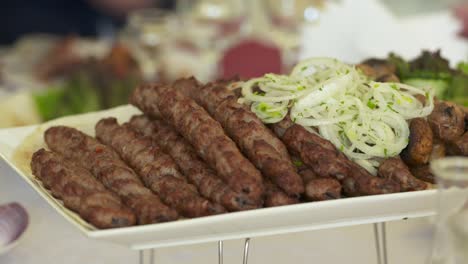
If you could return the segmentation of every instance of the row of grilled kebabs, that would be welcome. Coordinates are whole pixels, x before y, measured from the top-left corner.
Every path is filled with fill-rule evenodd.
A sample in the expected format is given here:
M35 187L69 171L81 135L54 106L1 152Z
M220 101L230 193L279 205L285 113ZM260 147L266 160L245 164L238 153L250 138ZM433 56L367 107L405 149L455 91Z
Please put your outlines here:
M31 163L33 173L54 196L62 200L65 206L74 211L97 228L110 228L170 221L182 218L190 218L258 208L292 204L304 201L316 201L355 196L381 194L425 189L431 173L411 173L412 168L420 171L426 168L431 156L443 154L440 146L450 145L453 153L467 155L467 134L465 130L465 112L454 104L438 102L433 114L428 120L416 119L411 122L411 136L409 146L400 157L387 158L380 166L378 176L374 176L358 165L349 160L328 141L286 119L267 128L249 108L237 102L238 94L227 88L230 81L220 81L203 85L193 78L179 79L171 85L143 85L136 88L130 101L146 114L132 117L126 124L119 124L115 118L104 118L95 125L96 139L73 128L62 126L51 127L45 133L44 138L49 150L41 149L34 153Z

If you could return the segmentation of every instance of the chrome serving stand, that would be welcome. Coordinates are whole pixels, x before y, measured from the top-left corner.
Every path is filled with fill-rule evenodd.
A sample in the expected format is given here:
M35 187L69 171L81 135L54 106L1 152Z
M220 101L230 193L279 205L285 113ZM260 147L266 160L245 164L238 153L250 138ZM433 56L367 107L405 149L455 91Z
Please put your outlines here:
M377 264L388 264L387 246L386 235L386 227L385 222L373 223L373 230L375 239L374 243L376 248ZM147 250L139 250L139 264L156 264L154 256L155 249L151 249ZM244 242L243 259L242 264L248 264L249 250L250 248L251 238L245 238ZM223 264L224 257L223 240L219 240L217 244L218 248L218 264Z

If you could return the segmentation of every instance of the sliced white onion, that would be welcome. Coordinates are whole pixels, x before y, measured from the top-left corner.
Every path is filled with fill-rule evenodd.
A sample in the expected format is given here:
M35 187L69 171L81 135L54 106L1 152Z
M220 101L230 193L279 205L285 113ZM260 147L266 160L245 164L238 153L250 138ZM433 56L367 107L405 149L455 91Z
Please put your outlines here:
M348 157L367 169L371 173L375 174L382 158L397 155L407 146L409 134L409 128L406 120L418 117L425 117L431 113L434 106L432 90L416 88L405 84L373 82L353 67L335 59L323 58L313 58L301 62L293 69L291 75L283 75L267 74L263 77L252 79L242 84L242 97L239 102L250 104L253 112L265 123L275 123L281 121L289 111L291 119L296 123L315 133L316 129L321 136L330 141ZM416 95L422 95L427 98L424 104L419 101Z

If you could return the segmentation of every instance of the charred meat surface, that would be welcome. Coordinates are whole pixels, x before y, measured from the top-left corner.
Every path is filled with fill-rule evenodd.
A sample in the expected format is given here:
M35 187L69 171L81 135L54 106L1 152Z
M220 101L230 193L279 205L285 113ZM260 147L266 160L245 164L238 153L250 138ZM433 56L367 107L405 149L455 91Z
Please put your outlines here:
M403 161L398 157L394 157L384 160L380 165L378 171L379 176L383 178L392 180L400 184L402 191L412 191L423 190L427 188L427 184L413 176L409 169Z
M237 102L237 98L233 91L227 89L225 82L219 82L210 83L204 86L199 85L197 81L193 79L181 80L173 84L174 88L193 98L196 102L202 106L219 122L230 137L236 142L240 149L264 175L289 195L299 197L304 191L304 185L301 178L297 173L290 159L286 148L282 142L265 126L259 118L244 105Z
M220 124L216 121L199 105L194 101L177 90L167 86L149 86L143 85L136 88L131 99L132 103L150 116L162 118L177 130L194 148L199 156L202 157L233 190L244 194L250 199L249 203L258 205L262 204L262 199L264 192L262 176L258 170L241 153L235 144L225 133Z
M66 160L58 154L41 149L33 154L31 162L31 168L34 175L41 180L44 186L51 191L53 196L61 199L66 207L78 213L82 218L98 228L114 228L134 225L136 221L133 213L128 207L124 206L118 196L108 190L85 169Z
M454 103L442 101L436 101L433 112L428 116L428 121L435 136L445 142L449 142L455 140L461 136L464 132L465 124L465 115L463 109L459 106Z
M99 121L96 125L96 136L100 141L116 150L116 152L136 170L147 187L154 191L167 204L178 211L182 215L190 218L216 214L225 212L224 208L218 204L214 204L200 196L195 186L188 183L171 157L167 154L149 138L143 136L134 130L129 126L118 124L116 118L106 118Z
M136 214L138 224L145 224L170 221L178 218L177 212L163 204L160 199L147 188L143 184L135 172L124 163L120 158L117 153L110 148L91 137L74 128L62 126L58 126L47 129L44 136L47 144L50 149L77 163L87 169L106 187L120 196L123 202Z
M468 131L467 131L460 137L448 143L447 147L449 154L453 155L468 156Z
M413 175L419 179L424 180L422 181L428 182L434 184L435 182L435 177L432 173L429 165L420 165L422 166L418 166L410 167L410 170Z
M167 153L171 156L188 179L192 183L197 187L200 194L209 199L222 205L230 211L236 211L252 209L256 207L256 205L249 204L246 196L240 193L234 192L227 184L223 182L207 164L197 156L195 149L181 136L173 128L163 121L156 119L152 120L148 117L144 115L138 115L131 118L129 125L144 135L150 137Z
M427 164L429 161L431 156L433 145L433 136L431 128L426 120L422 118L416 118L411 120L409 128L410 128L410 133L408 146L401 152L401 157L407 164L412 165L420 165Z
M304 195L306 200L311 201L318 201L341 198L342 187L339 181L333 178L329 177L322 178L317 176L313 170L305 165L298 157L291 157L298 170L299 176L300 174L305 184L305 191Z
M295 197L288 196L285 192L278 188L277 186L267 179L264 181L265 187L265 199L264 206L267 207L273 207L287 205L299 203L299 199Z
M388 61L383 59L378 59L372 58L364 61L356 66L359 69L366 75L376 80L378 80L384 78L389 78L385 76L395 76L397 80L398 79L395 75L396 71L396 69L395 65L394 65Z

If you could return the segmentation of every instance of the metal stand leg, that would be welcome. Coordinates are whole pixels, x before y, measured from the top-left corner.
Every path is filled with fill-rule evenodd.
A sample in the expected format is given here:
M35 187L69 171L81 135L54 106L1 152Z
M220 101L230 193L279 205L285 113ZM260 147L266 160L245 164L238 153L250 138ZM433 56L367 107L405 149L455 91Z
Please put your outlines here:
M218 264L223 264L223 241L221 240L219 241L218 242Z
M251 238L246 238L245 241L244 247L243 264L248 264L249 249L250 239Z
M140 250L139 253L139 264L154 264L154 249L149 249L151 250Z
M385 222L381 222L383 223L375 223L373 224L374 230L375 244L377 256L377 263L380 264L388 264L387 248L386 233L386 229Z

